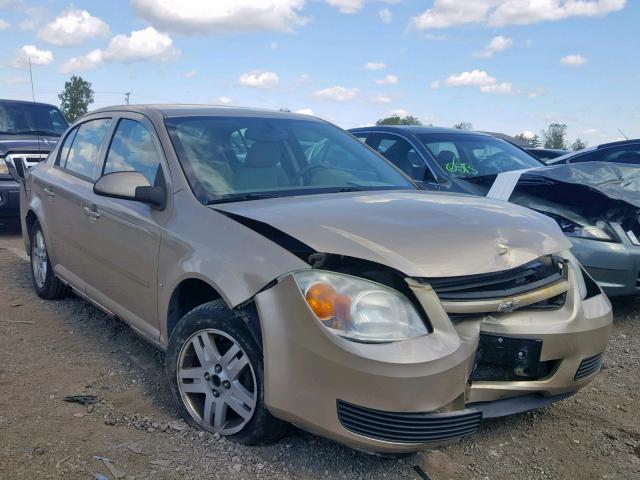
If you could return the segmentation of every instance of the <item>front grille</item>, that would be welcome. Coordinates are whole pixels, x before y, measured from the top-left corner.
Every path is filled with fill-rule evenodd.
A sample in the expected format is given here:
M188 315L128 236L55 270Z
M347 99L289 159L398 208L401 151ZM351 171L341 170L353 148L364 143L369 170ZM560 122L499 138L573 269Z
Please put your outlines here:
M583 359L574 377L574 380L580 380L588 377L598 372L602 365L604 357L604 353L600 353L600 354L590 357Z
M519 267L505 271L465 276L438 278L427 278L415 279L420 282L429 284L434 290L442 301L461 301L494 299L510 297L546 287L563 279L563 270L565 266L563 262L550 256L544 256Z
M12 153L7 155L7 160L14 162L19 158L27 168L30 168L45 160L48 156L48 153Z
M354 433L367 437L380 440L404 443L427 443L454 439L469 435L478 430L482 417L482 412L478 411L466 410L448 413L411 413L379 411L355 405L339 400L337 404L338 419L344 428Z

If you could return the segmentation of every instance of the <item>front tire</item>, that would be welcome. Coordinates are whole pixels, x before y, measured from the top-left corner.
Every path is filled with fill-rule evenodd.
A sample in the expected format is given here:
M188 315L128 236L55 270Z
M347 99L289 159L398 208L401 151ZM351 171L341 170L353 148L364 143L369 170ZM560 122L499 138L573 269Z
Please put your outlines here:
M182 416L193 427L216 433L242 444L257 445L272 443L283 437L288 429L288 424L271 416L264 403L264 369L262 352L241 319L233 314L221 299L197 307L183 317L172 333L165 358L166 371L175 402Z
M44 299L51 300L63 298L67 295L68 289L66 285L55 276L50 262L46 243L43 230L39 222L36 220L31 229L30 240L30 262L33 286L39 296Z

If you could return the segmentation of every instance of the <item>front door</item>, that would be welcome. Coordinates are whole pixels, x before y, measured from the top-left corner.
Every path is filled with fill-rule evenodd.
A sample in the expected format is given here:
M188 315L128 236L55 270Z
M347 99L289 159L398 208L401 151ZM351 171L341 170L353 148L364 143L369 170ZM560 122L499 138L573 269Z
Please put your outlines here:
M162 211L140 202L98 196L93 193L85 201L84 206L90 223L88 244L93 258L93 268L90 277L87 294L150 338L155 339L159 337L157 304L158 288L158 258L163 229L172 202ZM137 171L144 174L153 186L165 181L165 174L162 165L160 144L155 137L153 127L142 117L133 116L118 120L110 143L106 151L102 174L124 171Z

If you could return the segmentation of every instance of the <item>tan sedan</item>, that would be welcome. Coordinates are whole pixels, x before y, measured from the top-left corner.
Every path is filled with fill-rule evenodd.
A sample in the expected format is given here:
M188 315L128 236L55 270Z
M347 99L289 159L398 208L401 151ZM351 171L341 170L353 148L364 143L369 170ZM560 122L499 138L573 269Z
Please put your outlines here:
M290 423L360 449L372 452L411 452L474 433L484 419L536 408L572 394L591 381L601 365L612 322L610 302L569 252L570 244L552 220L529 210L504 202L467 196L424 192L387 161L343 131L323 121L307 116L245 109L175 106L131 106L106 108L87 115L69 129L48 159L25 174L21 205L24 238L31 260L34 287L41 297L53 300L73 291L129 325L143 337L166 351L167 377L182 415L193 425L251 445L280 439Z

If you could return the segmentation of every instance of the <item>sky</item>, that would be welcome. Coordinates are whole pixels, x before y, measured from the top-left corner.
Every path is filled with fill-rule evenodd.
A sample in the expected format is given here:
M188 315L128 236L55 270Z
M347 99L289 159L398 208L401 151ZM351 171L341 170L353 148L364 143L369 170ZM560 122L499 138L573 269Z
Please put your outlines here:
M640 0L112 0L108 1L0 0L0 98L31 99L28 64L31 58L36 101L58 104L58 95L71 75L79 75L91 83L96 97L92 108L124 103L125 92L130 92L130 103L204 103L275 109L283 108L324 118L346 128L373 124L378 119L394 113L414 115L425 123L448 127L460 122L470 122L475 129L508 133L537 133L553 122L568 124L569 140L579 137L593 145L623 138L619 130L630 138L640 138L640 64L638 60Z

